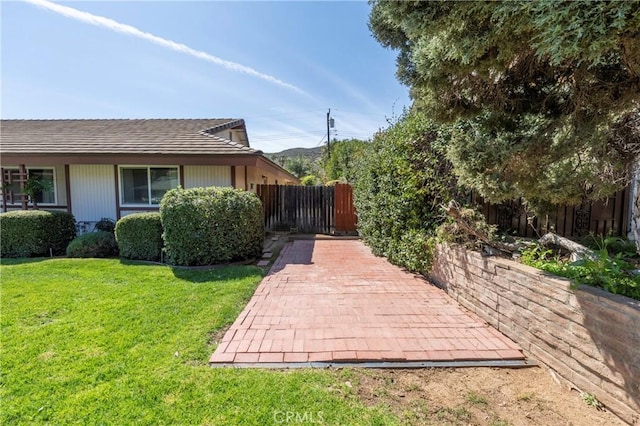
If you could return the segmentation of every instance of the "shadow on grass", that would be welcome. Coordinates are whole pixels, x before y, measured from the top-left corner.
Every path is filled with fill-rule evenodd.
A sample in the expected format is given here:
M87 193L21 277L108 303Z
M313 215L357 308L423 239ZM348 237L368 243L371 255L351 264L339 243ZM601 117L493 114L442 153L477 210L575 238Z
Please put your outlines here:
M252 277L263 277L262 269L254 266L215 266L206 269L200 268L171 267L173 273L175 277L188 281L196 283L222 281L237 280Z
M255 276L261 277L264 275L262 269L243 262L234 264L209 265L205 266L176 266L158 262L135 260L120 258L120 264L127 266L153 266L166 268L170 268L174 276L177 278L196 283L212 282L219 281L226 281L236 279L242 279Z
M36 263L53 259L49 257L38 257L36 258L0 258L0 265L6 266L27 264Z

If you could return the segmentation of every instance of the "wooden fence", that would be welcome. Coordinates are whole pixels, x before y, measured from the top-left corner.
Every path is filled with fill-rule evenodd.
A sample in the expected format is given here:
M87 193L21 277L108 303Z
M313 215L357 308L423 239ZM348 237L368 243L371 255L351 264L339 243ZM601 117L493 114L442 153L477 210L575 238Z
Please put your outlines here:
M351 186L344 184L340 184L333 186L297 186L257 185L257 193L263 204L266 231L290 231L302 233L340 234L356 232L356 217Z
M333 186L301 186L257 185L257 193L263 204L266 231L291 231L303 233L338 234L353 234L357 232L357 217L353 202L352 188L347 184L340 184ZM630 191L628 188L614 194L605 200L574 206L560 206L550 215L529 219L528 213L520 200L508 202L497 205L484 202L479 196L472 195L471 201L479 206L490 224L496 224L501 231L524 237L536 237L550 231L566 237L576 239L591 233L602 235L627 236Z
M520 200L508 202L497 205L484 202L481 198L474 195L472 198L474 203L479 204L488 222L497 225L499 230L523 237L536 237L548 231L554 232L562 236L575 239L591 233L601 235L626 236L628 225L628 218L630 191L628 188L614 194L606 199L600 201L584 203L578 206L560 206L550 215L535 218L529 223L527 212Z

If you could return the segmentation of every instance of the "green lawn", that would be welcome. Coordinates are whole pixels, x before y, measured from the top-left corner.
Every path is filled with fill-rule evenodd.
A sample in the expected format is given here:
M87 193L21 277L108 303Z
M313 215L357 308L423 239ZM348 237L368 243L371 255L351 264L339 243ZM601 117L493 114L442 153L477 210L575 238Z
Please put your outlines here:
M261 279L261 270L254 267L234 267L205 271L188 271L159 266L123 263L115 259L37 259L33 260L3 260L1 267L1 344L0 423L5 424L200 424L213 425L236 424L249 425L285 424L289 413L289 424L295 424L295 420L327 424L393 424L397 422L385 408L364 406L345 383L353 372L305 370L281 371L211 369L206 364L215 347L211 342L212 335L235 319Z

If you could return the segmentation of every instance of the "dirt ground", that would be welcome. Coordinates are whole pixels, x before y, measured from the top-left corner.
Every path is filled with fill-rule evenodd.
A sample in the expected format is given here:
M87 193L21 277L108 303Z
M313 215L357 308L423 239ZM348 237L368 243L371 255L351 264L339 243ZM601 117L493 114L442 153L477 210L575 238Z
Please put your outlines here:
M517 369L495 368L466 368L452 369L448 368L409 370L354 370L353 382L348 383L361 400L370 405L386 405L408 425L473 425L502 426L531 425L560 426L625 425L616 416L607 411L594 406L597 402L588 404L578 390L572 389L552 376L549 370L543 367L532 367Z

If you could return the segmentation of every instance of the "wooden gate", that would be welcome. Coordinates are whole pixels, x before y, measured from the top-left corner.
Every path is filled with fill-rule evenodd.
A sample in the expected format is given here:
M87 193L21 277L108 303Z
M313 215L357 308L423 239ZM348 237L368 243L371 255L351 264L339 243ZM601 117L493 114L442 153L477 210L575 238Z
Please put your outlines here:
M335 184L335 231L338 233L355 233L357 230L357 217L353 201L353 194L352 187L347 184Z
M264 211L265 227L266 231L290 231L304 233L337 234L356 233L356 218L351 187L345 184L340 184L335 186L297 186L263 185L257 185L257 194L261 199Z

